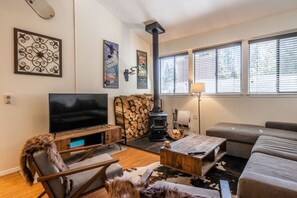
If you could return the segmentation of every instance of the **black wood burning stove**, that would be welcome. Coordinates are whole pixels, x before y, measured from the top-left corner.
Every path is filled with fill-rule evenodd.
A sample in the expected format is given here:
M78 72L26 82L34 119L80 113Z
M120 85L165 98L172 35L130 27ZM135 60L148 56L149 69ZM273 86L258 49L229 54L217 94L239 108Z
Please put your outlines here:
M149 137L150 141L165 141L164 136L167 132L167 114L163 112L153 113L155 112L150 112L149 115L149 119L150 135Z
M161 25L157 22L153 22L155 23L148 24L145 29L148 33L152 34L153 38L153 78L154 86L153 84L154 90L154 107L150 113L149 114L149 130L150 134L149 137L150 141L164 141L164 137L167 132L167 114L163 112L162 108L159 105L159 99L160 101L159 92L159 67L158 62L159 64L158 45L158 35L164 33L165 31Z

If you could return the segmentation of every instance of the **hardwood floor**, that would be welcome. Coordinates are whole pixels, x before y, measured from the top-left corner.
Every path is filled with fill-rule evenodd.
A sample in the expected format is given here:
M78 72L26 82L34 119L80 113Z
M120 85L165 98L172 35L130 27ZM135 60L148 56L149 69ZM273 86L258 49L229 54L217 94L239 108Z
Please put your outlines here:
M42 191L43 193L43 188L41 184L37 183L32 186L27 185L25 181L19 173L15 173L0 177L0 198L10 198L14 197L29 198L37 197ZM111 156L120 160L119 162L123 168L128 168L144 166L148 165L155 162L159 161L159 155L154 154L143 151L129 147L125 150ZM98 197L102 198L107 197L106 189L102 189L97 191L84 197L91 198L98 198ZM43 196L46 197L48 196Z

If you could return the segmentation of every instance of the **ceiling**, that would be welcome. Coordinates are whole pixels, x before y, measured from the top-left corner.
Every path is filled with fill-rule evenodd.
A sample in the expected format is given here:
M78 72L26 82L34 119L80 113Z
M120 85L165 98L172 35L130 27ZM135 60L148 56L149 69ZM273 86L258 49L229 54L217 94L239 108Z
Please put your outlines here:
M109 10L130 28L134 30L140 36L147 41L151 40L151 35L145 32L145 26L148 22L157 21L166 31L165 33L160 35L159 40L162 42L171 40L199 33L221 28L232 25L242 23L263 17L295 9L297 9L297 0L97 0L105 7Z

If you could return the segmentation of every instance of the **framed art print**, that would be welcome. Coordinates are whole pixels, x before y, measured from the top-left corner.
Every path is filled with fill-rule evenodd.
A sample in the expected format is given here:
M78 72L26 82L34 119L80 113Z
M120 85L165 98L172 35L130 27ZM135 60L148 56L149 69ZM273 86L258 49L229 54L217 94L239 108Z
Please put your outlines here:
M62 40L55 38L31 32L15 28L14 29L14 59L15 65L14 69L14 73L19 74L37 75L44 76L58 77L62 77Z
M137 50L137 89L147 89L148 87L148 82L147 62L147 53L139 50Z
M103 62L104 60L103 77L104 81L103 84L104 88L118 88L119 86L119 77L118 73L119 69L119 45L115 43L105 40L103 42Z

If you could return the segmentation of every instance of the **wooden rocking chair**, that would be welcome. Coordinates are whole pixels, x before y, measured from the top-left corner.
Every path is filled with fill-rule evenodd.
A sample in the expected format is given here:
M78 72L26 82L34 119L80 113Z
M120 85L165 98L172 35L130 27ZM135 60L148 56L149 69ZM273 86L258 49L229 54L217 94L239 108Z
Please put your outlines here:
M55 166L49 162L47 154L45 150L38 151L27 155L29 165L38 175L37 181L41 183L46 190L37 197L41 197L46 194L51 198L59 198L68 197L66 198L74 197L72 198L80 197L99 189L103 187L106 179L110 179L116 176L123 176L123 171L121 167L118 163L118 159L113 159L110 155L106 154L98 155L100 156L90 157L93 153L101 144L98 145L88 146L83 148L71 149L64 151L58 152L61 154L76 152L87 149L88 151L84 156L75 163L68 165L69 169L64 171L59 172ZM72 187L70 192L66 194L65 187L65 179L72 182Z

